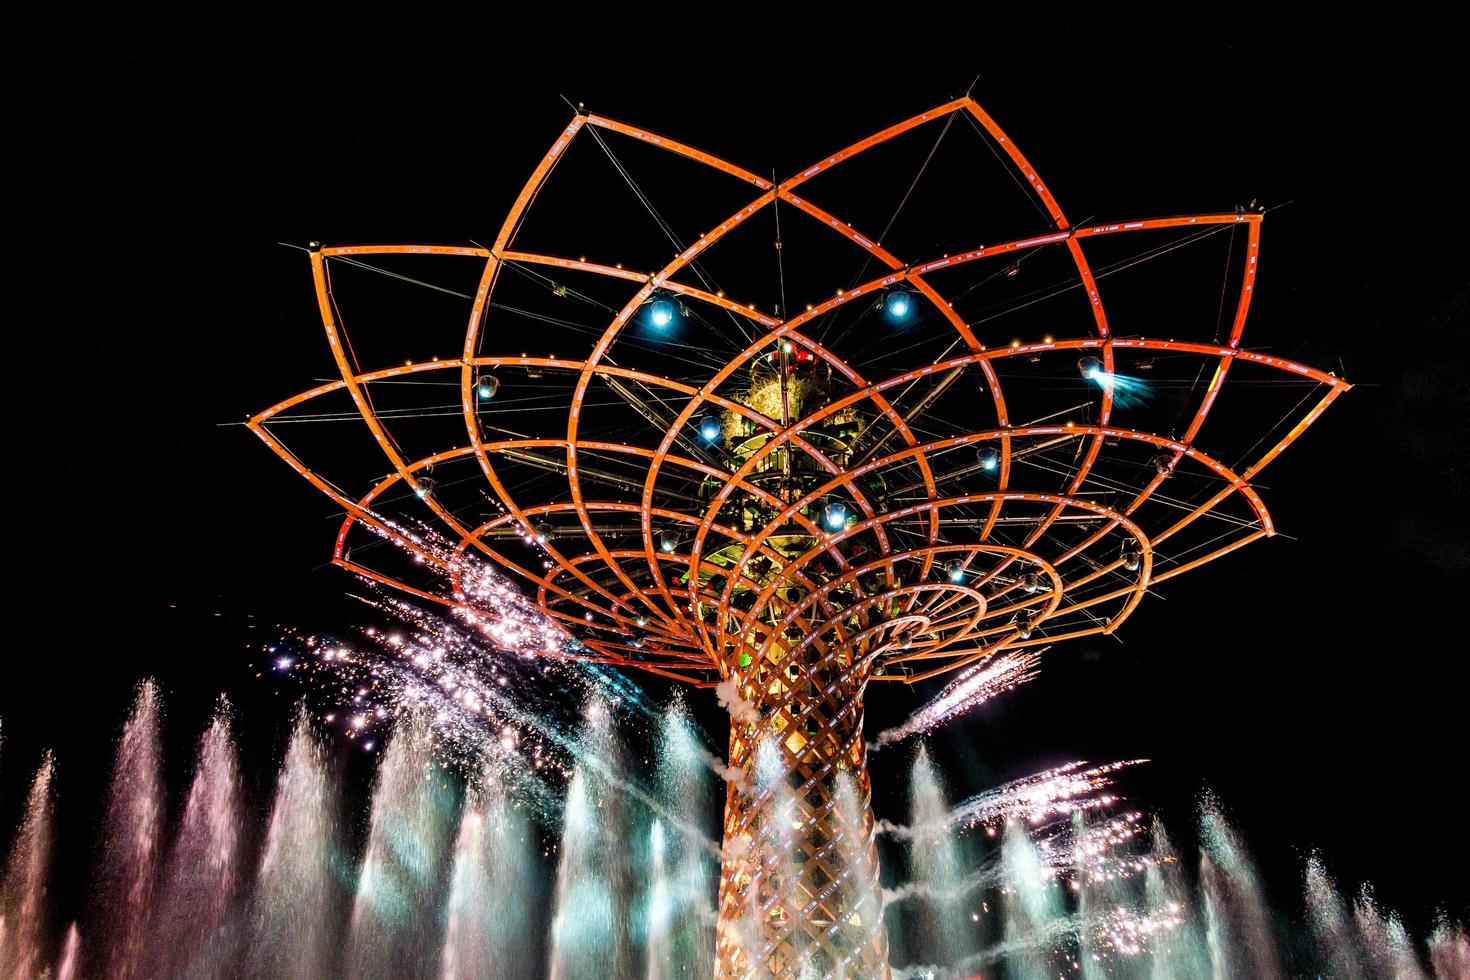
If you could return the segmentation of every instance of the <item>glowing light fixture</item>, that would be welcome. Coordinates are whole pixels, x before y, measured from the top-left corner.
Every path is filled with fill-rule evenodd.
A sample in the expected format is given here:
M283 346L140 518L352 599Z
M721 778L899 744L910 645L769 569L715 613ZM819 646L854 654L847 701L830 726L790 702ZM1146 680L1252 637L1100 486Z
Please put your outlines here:
M665 553L672 553L676 550L678 543L678 537L676 532L667 529L660 532L659 539L659 546L661 551Z
M1137 571L1141 565L1141 553L1134 547L1129 545L1125 545L1121 556L1123 565L1127 571Z
M996 470L1000 462L1000 452L995 448L990 446L986 446L981 448L977 451L977 455L980 468L988 472Z
M839 501L833 501L824 508L823 515L823 520L827 528L832 531L842 530L846 525L848 513L846 505Z
M663 328L671 324L677 313L677 306L669 299L659 299L652 302L650 306L650 321L656 327Z
M480 376L477 382L477 395L480 400L487 401L493 398L498 391L499 385L498 379L494 375L486 374Z
M719 440L722 434L722 427L718 419L713 416L703 416L698 423L698 429L702 437L708 442L713 443Z
M946 577L952 582L958 583L964 580L965 576L965 570L964 563L958 559L952 559L945 564L945 569Z
M892 320L905 320L913 310L913 299L907 291L895 289L888 292L880 302L880 307Z

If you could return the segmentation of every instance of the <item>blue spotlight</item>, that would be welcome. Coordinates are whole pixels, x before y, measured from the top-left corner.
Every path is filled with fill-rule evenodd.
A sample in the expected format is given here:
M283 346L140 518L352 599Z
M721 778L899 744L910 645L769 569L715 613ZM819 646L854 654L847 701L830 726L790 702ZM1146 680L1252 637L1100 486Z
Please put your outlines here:
M981 447L977 452L977 456L980 468L988 472L996 470L1000 463L1000 453L996 448L989 446Z
M965 577L965 572L964 563L958 559L952 559L946 563L945 568L946 575L951 582L957 583L963 581Z
M882 307L887 314L894 320L904 320L911 313L913 305L911 296L905 291L896 289L890 291L883 300Z
M722 434L722 428L718 419L713 416L705 416L698 422L698 428L701 436L708 442L713 443L718 441Z
M499 383L497 378L493 375L486 374L481 376L478 380L477 385L477 395L480 400L489 400L493 398L498 391Z
M1141 405L1152 398L1149 383L1139 378L1107 371L1102 361L1094 356L1085 356L1077 362L1078 369L1084 378L1095 383L1101 388L1110 393L1118 406L1126 408Z
M667 327L673 320L678 310L672 301L665 299L660 299L653 302L650 309L650 318L653 325L660 328Z
M848 514L846 506L841 501L833 501L824 508L823 519L826 526L830 531L838 531L845 528Z

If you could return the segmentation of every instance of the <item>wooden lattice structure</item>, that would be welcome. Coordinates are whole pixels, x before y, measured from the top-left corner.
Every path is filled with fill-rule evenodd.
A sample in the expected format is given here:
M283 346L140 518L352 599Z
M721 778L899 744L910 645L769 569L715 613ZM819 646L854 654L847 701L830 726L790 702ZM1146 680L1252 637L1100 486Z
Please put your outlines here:
M719 691L732 710L730 762L749 776L728 789L718 940L719 976L888 975L862 728L863 693L871 681L914 683L1012 650L1116 631L1152 587L1275 531L1252 481L1349 385L1334 375L1239 346L1254 291L1262 214L1244 210L1073 227L1025 157L977 102L964 97L903 121L776 182L674 140L579 110L541 160L488 248L427 245L313 247L310 257L322 322L340 377L258 413L248 424L263 441L345 511L332 560L350 571L438 602L457 604L456 564L422 545L389 510L416 511L455 542L527 581L543 609L578 635L563 655L646 670ZM805 197L808 182L913 129L966 116L1049 218L1038 233L952 254L902 257ZM519 228L567 150L586 132L617 133L749 184L749 200L653 271L515 247ZM1228 226L1244 240L1222 336L1206 341L1114 334L1088 254L1097 239ZM351 352L331 275L337 266L412 256L476 264L461 345L426 361L363 368ZM743 225L779 206L809 217L865 253L880 271L789 316L761 310L693 281L696 263ZM1042 249L1063 255L1090 315L1071 336L989 341L942 287L961 269L1011 270ZM516 352L536 342L493 330L496 292L509 268L532 271L565 295L563 280L580 277L623 286L622 301L578 356ZM345 491L286 447L277 426L309 402L346 394L391 469L362 495ZM815 326L855 304L866 308L897 296L947 331L948 351L903 370L874 372L824 342ZM1228 375L1245 370L1278 374L1319 391L1232 467L1196 443ZM714 370L682 378L617 362L612 355L652 312L737 320L749 341ZM1210 378L1171 436L1117 421L1117 378L1160 357L1190 362ZM385 385L407 382L453 382L462 440L409 454L373 397ZM495 389L516 376L564 393L558 431L528 436L497 423ZM1043 374L1057 364L1088 403L1068 416L1013 419L1011 379ZM646 430L596 433L595 394L611 392L640 407ZM420 567L387 570L351 542L363 525L417 553ZM494 507L484 514L449 501L451 467L474 473ZM516 476L529 465L558 481Z

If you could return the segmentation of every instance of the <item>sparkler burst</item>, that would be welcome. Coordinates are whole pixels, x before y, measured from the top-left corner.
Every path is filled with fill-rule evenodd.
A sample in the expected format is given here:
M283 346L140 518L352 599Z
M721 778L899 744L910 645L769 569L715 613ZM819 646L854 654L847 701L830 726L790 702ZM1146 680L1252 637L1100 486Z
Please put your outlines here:
M980 794L961 804L955 811L955 822L970 826L984 825L989 833L1008 819L1036 825L1050 819L1111 806L1116 797L1107 793L1098 794L1112 785L1112 774L1147 761L1142 758L1089 767L1084 762L1076 761L1016 780Z
M1121 957L1142 956L1170 933L1186 922L1186 911L1176 903L1159 912L1146 912L1123 906L1119 906L1105 912L1095 913L1096 918L1091 924L1090 947L1104 950Z
M1112 785L1112 773L1148 761L1138 758L1090 767L1083 761L1075 761L1008 782L963 801L936 822L905 826L886 821L880 822L880 829L899 839L911 839L917 836L946 833L952 830L984 827L988 835L994 836L999 828L1012 821L1035 826L1052 819L1111 806L1117 798L1113 794L1099 793Z
M1034 678L1037 674L1041 651L1034 652L1007 652L966 670L950 683L932 700L918 709L903 724L883 731L869 743L869 751L875 751L914 735L925 733Z
M471 555L454 555L457 604L429 610L386 591L368 577L364 603L400 625L393 628L367 627L354 639L315 635L292 637L268 648L270 669L306 685L321 704L319 722L370 752L380 752L394 729L407 718L422 724L441 759L466 775L490 769L553 820L560 807L558 786L597 749L577 734L582 723L575 705L598 703L617 710L622 724L634 726L634 737L654 734L662 713L635 683L577 655L577 634L550 618L487 564ZM413 534L414 545L442 557L454 550L430 530ZM409 538L393 536L385 539L395 545ZM701 758L715 758L705 749Z
M1152 862L1152 856L1138 852L1135 847L1146 832L1145 817L1140 811L1131 811L1084 826L1080 819L1073 820L1065 830L1041 836L1036 841L1037 850L1046 866L1068 876L1073 890L1079 890L1086 885L1129 879L1145 871ZM1082 814L1109 805L1098 799L1093 806L1076 808L1072 811L1079 819Z

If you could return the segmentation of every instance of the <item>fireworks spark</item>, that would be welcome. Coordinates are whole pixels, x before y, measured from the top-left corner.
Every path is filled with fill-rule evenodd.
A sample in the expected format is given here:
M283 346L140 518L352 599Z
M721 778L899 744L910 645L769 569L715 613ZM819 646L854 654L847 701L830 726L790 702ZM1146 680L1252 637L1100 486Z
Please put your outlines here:
M1098 958L1139 956L1150 951L1171 932L1186 922L1186 910L1176 902L1151 913L1123 906L1091 913L1088 924L1088 946Z
M1076 761L1007 783L971 798L954 810L955 822L965 826L985 825L990 831L1009 819L1036 825L1056 817L1094 810L1112 805L1117 797L1102 792L1113 784L1112 773L1148 761L1136 758L1088 768L1083 761Z
M1039 653L1025 652L1008 652L964 671L937 696L917 710L902 724L879 734L869 745L869 751L875 751L916 734L925 733L1036 677Z
M448 544L427 531L411 538L414 545L455 564L455 604L445 610L425 609L367 580L370 594L358 598L399 624L395 629L366 628L355 641L326 636L306 636L266 648L268 669L313 688L321 723L369 752L377 751L393 728L409 715L421 720L441 760L467 774L490 768L546 816L559 810L562 784L577 765L610 768L578 734L584 723L579 706L595 702L619 713L621 727L632 726L650 744L664 713L639 687L622 674L571 655L580 641L490 566L474 556L456 555ZM639 798L648 796L644 787L618 784Z
M1089 768L1084 761L1076 761L1014 780L963 801L941 820L931 824L905 826L886 821L879 821L880 829L900 839L911 839L917 836L942 835L953 829L982 826L991 837L1008 821L1018 821L1035 827L1055 818L1110 807L1117 799L1116 795L1100 792L1113 785L1112 774L1124 768L1140 764L1148 760L1139 759L1114 762Z
M1150 855L1138 853L1135 848L1146 831L1144 815L1137 811L1131 811L1088 826L1076 827L1071 825L1042 837L1036 843L1038 853L1045 864L1069 878L1074 891L1085 885L1129 879L1145 871L1154 860Z

